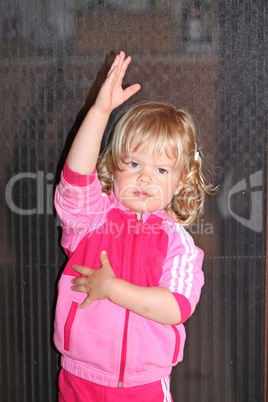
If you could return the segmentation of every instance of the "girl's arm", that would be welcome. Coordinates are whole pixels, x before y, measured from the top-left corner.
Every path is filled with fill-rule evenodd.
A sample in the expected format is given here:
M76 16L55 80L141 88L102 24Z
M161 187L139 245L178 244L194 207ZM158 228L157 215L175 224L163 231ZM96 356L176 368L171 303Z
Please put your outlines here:
M135 84L123 89L122 84L126 71L131 61L131 56L125 58L125 54L122 50L119 55L116 56L114 61L101 88L94 104L90 109L77 133L70 150L67 159L68 165L72 171L82 174L91 174L95 168L100 149L102 138L111 113L114 109L122 104L140 89L140 84Z
M142 287L127 282L121 279L115 278L112 286L109 292L109 300L116 304L142 316L163 324L170 325L175 325L180 323L181 319L181 315L179 306L174 296L168 289L161 287Z
M76 266L71 267L85 277L76 278L72 280L72 290L89 294L78 308L85 308L92 302L96 300L108 299L112 302L144 317L166 325L175 325L181 322L181 317L180 309L176 300L172 293L168 289L161 287L143 287L132 284L116 277L109 262L106 252L101 252L101 261L102 267L98 269L92 269L82 266Z

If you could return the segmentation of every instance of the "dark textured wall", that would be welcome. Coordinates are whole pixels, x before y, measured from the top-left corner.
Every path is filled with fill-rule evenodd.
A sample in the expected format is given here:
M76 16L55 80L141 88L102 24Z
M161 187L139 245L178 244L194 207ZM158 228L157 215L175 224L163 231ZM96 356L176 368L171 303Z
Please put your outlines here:
M265 273L266 238L267 73L265 1L201 0L200 35L196 39L190 31L189 2L165 0L137 2L141 10L131 6L135 2L105 1L57 1L45 2L4 0L1 5L1 42L0 46L1 68L0 92L1 96L1 145L0 284L0 401L56 401L59 357L53 345L52 336L57 280L65 261L63 252L59 245L60 227L53 210L52 197L69 146L86 111L92 103L115 52L123 49L134 58L126 78L126 83L141 82L142 89L131 102L148 99L169 101L192 112L199 124L201 142L207 155L205 162L215 170L210 179L220 186L216 196L208 200L204 214L190 230L196 242L206 253L204 265L206 283L196 312L186 324L187 338L184 359L172 372L172 394L175 402L241 402L264 401Z

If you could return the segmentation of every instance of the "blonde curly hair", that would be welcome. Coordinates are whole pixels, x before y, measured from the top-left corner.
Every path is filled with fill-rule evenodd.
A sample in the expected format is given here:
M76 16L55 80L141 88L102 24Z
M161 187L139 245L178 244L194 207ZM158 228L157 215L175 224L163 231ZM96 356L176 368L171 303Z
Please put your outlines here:
M176 221L184 226L190 226L200 214L203 209L205 194L212 194L213 190L210 186L205 184L205 180L202 171L202 159L200 155L200 149L197 154L196 131L194 121L190 114L185 111L176 108L172 105L166 103L150 102L143 102L134 105L122 116L117 124L110 143L104 153L99 157L97 165L98 176L102 185L103 192L110 194L113 190L113 175L116 170L122 170L121 164L129 154L134 139L136 139L134 152L144 144L148 144L148 149L153 148L153 156L158 158L164 151L168 157L172 157L176 159L181 172L181 179L183 186L179 194L174 195L170 203L166 208L167 211ZM136 143L138 137L139 139L138 145Z

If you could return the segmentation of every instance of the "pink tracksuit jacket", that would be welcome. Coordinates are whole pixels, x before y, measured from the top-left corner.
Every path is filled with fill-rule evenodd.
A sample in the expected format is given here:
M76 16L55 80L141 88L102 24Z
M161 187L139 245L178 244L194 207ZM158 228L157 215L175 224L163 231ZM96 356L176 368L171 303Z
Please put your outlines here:
M185 340L185 331L183 323L193 312L199 299L204 280L202 268L203 252L195 246L191 237L183 227L177 223L164 210L153 213L142 213L142 220L137 220L136 214L124 207L115 197L113 193L109 196L103 193L96 172L89 175L81 175L71 171L66 162L63 170L60 183L56 190L55 199L55 206L62 223L62 245L68 257L68 262L59 281L55 322L54 343L62 355L61 366L70 373L89 381L106 386L115 387L119 386L130 387L155 382L169 375L172 367L182 360ZM100 254L101 250L106 250L112 267L117 277L137 285L146 287L153 286L165 287L173 293L180 307L182 319L179 325L164 325L145 318L123 308L107 300L96 301L84 309L78 311L77 307L85 298L87 294L72 291L70 280L80 275L70 267L74 264L83 265L97 270L100 266Z

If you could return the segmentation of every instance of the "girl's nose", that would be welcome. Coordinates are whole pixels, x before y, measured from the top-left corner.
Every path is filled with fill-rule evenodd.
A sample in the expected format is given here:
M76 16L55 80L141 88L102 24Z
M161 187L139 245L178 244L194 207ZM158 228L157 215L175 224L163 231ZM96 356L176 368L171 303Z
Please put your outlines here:
M138 181L141 183L147 184L152 182L152 177L150 172L145 169L143 169L140 173L138 177Z

